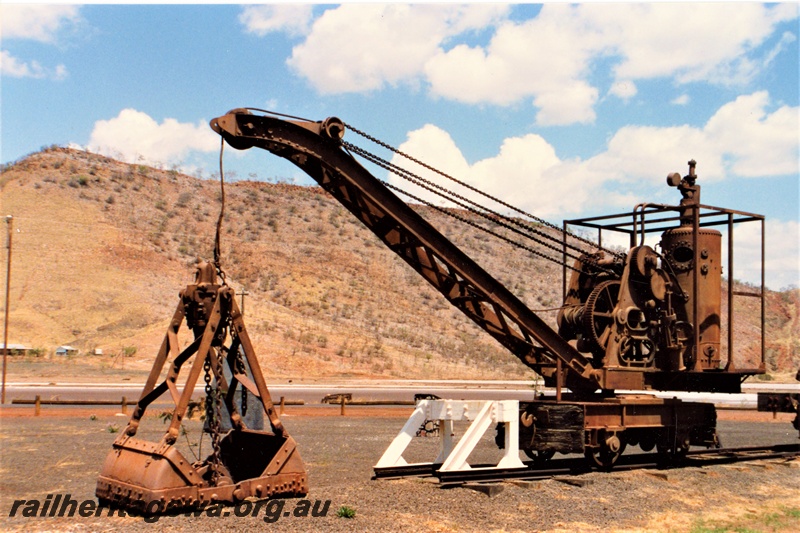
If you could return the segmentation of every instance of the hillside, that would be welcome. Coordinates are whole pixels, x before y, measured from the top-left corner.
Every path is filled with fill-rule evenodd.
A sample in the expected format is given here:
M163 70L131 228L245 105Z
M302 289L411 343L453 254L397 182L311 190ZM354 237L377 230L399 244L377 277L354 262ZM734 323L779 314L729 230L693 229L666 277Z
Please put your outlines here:
M222 239L222 264L235 291L245 290L245 320L267 377L317 377L490 378L525 379L534 375L450 305L321 189L252 181L226 183L226 211ZM6 166L0 180L3 214L14 214L10 343L23 343L49 355L58 345L69 344L88 354L100 347L106 355L78 357L78 365L123 365L130 369L149 369L178 300L178 291L192 281L196 258L210 259L213 251L214 228L219 211L219 182L187 176L175 171L128 164L86 152L53 147ZM422 209L422 214L534 309L557 307L561 298L561 267L497 242L438 213ZM771 372L795 370L800 362L800 326L797 315L800 292L768 293L768 349ZM735 333L744 357L751 359L757 347L751 342L757 310L746 302ZM555 312L543 312L542 316L553 324Z

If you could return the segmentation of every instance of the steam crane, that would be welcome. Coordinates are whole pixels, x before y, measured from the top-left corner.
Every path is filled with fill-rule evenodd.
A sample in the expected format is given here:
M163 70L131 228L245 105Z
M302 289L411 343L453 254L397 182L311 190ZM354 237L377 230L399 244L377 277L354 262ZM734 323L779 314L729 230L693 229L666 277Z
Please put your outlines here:
M670 174L666 181L681 193L680 205L638 204L632 212L565 221L562 229L489 195L394 148L334 117L318 122L235 109L211 122L211 127L234 149L261 148L289 161L309 175L454 306L557 390L554 397L539 397L527 402L501 402L496 415L509 467L520 468L519 449L539 464L557 453L583 453L594 467L610 469L628 444L649 451L656 447L665 461L681 458L691 446L719 446L714 405L661 397L650 391L740 392L743 379L764 372L764 216L701 204L695 162L690 160L688 175ZM195 281L183 290L138 403L127 425L114 442L98 477L96 493L100 501L153 514L215 502L304 495L308 492L307 473L296 444L281 421L273 403L240 310L220 264L219 238L224 209L224 174L221 169L222 203L212 263L199 263ZM562 265L564 301L557 316L557 331L398 196L393 190L524 250ZM733 280L734 225L746 222L761 223L761 291L734 291L732 282L727 285L727 317L722 314L722 233L713 226L727 227L727 279ZM200 376L205 381L207 430L211 438L211 455L191 462L176 446ZM761 351L759 361L739 361L734 348L734 297L761 298ZM523 217L502 214L343 139L348 130L435 174L505 207ZM148 442L137 436L147 408L163 397L173 402L168 428L159 442ZM461 209L446 209L376 177L356 160L357 156L447 200ZM798 410L795 397L760 397L766 410ZM625 254L601 246L608 232L626 234L631 245ZM597 231L596 243L569 231L570 226ZM178 331L184 324L194 340L181 350ZM648 234L661 235L656 248L646 244ZM484 432L490 419L481 418Z
M748 368L735 361L733 341L733 288L728 285L727 350L720 345L723 320L721 309L722 234L710 226L725 226L728 230L728 277L733 280L733 224L754 221L763 223L763 216L701 204L695 162L690 160L688 175L670 174L666 180L682 194L679 206L642 203L631 213L567 221L559 246L545 245L563 253L565 301L558 315L558 332L390 190L396 187L375 177L355 159L355 154L435 193L450 191L344 140L347 129L447 178L459 181L334 118L312 121L252 113L249 109L235 109L211 121L211 127L234 149L261 148L289 161L309 175L454 306L544 379L546 384L557 388L556 398L521 403L519 445L530 457L547 458L556 453L583 453L599 467L611 468L628 443L672 457L684 455L690 445L718 446L715 408L710 404L661 398L648 394L622 394L615 391L688 391L737 393L744 378L765 372L763 342L763 249L762 245L762 292L747 295L762 298L762 347L760 361ZM591 244L567 231L568 225L597 229L600 242L604 230L628 234L631 247L626 255L602 249L601 242ZM489 220L535 239L551 236L515 219L489 210ZM474 203L456 194L448 194L447 199L477 214ZM660 252L644 243L646 235L660 232ZM452 209L440 211L459 218ZM573 245L577 238L585 247Z

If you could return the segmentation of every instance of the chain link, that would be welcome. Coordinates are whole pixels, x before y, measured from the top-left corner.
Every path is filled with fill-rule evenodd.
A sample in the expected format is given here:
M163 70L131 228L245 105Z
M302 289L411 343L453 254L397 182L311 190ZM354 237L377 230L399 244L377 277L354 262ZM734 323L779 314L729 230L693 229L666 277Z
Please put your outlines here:
M221 394L218 379L214 388L211 384L211 353L209 352L206 356L203 367L204 371L204 375L206 399L206 418L208 424L211 441L212 451L210 456L211 476L211 485L216 486L220 476L220 445ZM219 362L219 357L217 357L217 370L222 371Z
M241 344L235 343L237 351L235 361L235 367L237 372L241 374L246 374L246 366L242 355ZM241 383L241 404L240 408L242 417L246 417L247 411L248 389ZM230 331L234 331L232 327Z

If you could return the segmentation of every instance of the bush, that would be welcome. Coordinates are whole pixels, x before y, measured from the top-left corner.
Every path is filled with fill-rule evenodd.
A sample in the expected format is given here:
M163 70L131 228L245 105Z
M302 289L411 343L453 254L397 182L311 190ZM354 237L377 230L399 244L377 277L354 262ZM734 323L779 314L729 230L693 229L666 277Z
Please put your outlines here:
M350 519L356 517L356 510L348 506L343 505L337 510L336 515L337 517Z
M137 351L137 347L133 346L126 346L125 348L124 346L122 352L124 357L129 357L134 355Z

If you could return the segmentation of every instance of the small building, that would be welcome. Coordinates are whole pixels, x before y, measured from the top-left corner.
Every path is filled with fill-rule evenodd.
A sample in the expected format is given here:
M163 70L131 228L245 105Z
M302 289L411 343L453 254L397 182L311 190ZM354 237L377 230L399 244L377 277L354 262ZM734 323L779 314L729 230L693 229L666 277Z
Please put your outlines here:
M59 346L56 350L55 354L61 356L65 356L77 354L78 350L76 348L69 346L64 345L66 346Z
M8 351L9 355L27 355L31 348L27 346L20 344L13 344L9 343L8 347ZM5 349L5 344L0 342L0 353L3 353Z

